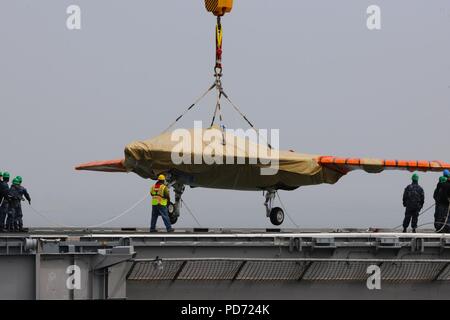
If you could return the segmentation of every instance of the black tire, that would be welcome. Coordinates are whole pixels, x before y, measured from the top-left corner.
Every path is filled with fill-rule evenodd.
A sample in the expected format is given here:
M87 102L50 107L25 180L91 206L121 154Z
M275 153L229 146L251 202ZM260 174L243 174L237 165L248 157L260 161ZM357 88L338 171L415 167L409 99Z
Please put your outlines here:
M175 205L171 202L169 202L168 206L167 206L169 218L172 225L176 223L178 219L178 218L179 217L174 215L175 211Z
M174 203L170 202L169 202L167 206L169 216L173 215L175 210L175 206Z
M279 207L276 207L272 209L270 213L270 220L272 224L278 226L282 224L284 220L285 215L283 210Z
M170 217L169 215L170 222L172 225L176 224L176 223L178 219L178 217L171 215Z

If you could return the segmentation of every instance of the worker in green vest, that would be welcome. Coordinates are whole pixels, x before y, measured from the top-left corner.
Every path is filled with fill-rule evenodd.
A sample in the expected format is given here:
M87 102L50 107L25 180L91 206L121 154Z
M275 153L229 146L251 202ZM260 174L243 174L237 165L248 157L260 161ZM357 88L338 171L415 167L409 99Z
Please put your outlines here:
M156 232L156 223L159 215L161 215L166 228L168 232L173 232L174 230L171 225L167 206L170 201L170 196L169 187L165 185L165 176L161 174L158 176L158 180L155 185L152 186L150 193L152 197L152 214L151 221L150 232Z

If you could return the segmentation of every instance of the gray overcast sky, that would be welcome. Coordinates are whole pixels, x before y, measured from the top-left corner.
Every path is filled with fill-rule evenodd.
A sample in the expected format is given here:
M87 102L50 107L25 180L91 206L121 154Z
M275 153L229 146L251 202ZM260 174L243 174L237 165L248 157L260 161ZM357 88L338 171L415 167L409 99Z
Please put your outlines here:
M33 198L33 206L54 220L69 225L92 225L120 213L145 195L152 183L132 174L111 174L76 172L72 169L76 164L92 160L121 158L127 142L156 136L211 83L214 54L214 16L206 13L201 0L132 0L71 0L0 0L0 81L1 135L0 168L21 175ZM281 147L301 152L343 156L439 160L450 161L449 134L450 102L450 2L446 0L341 0L286 0L282 1L236 0L233 12L224 18L224 86L235 101L259 128L280 128ZM301 188L280 194L290 214L301 227L391 227L399 224L403 216L401 197L403 189L410 180L410 173L389 171L376 176L354 171L337 184ZM262 193L196 189L187 189L184 198L204 227L270 227L270 222L265 217ZM148 201L110 226L145 226L149 224L150 206ZM213 96L181 122L184 127L192 127L194 120L209 121L214 107ZM82 12L82 31L69 31L66 27L66 8L71 4L80 5ZM372 4L380 5L382 12L382 31L369 31L366 26L366 8ZM426 206L430 205L438 174L421 174L421 183L426 190ZM44 226L49 224L24 205L25 226ZM224 118L229 127L241 127L245 125L228 107ZM195 223L185 209L176 227L193 227ZM421 222L432 221L431 212ZM287 219L283 227L292 226Z

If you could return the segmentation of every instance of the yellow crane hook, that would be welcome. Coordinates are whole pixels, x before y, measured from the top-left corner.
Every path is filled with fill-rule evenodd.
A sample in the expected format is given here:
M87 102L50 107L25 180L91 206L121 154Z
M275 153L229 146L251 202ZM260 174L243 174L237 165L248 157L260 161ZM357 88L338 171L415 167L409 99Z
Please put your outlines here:
M233 5L233 0L205 0L205 6L208 12L212 12L215 16L222 16L227 13L231 12Z

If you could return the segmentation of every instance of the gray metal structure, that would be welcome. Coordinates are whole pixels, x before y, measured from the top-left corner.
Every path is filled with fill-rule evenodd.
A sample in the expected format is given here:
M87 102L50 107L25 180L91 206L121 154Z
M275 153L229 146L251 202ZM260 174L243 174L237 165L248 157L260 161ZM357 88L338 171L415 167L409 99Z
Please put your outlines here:
M311 299L326 299L347 298L368 299L389 298L450 299L450 235L428 233L406 234L390 232L337 231L285 230L194 230L182 230L169 234L163 232L152 234L133 229L90 230L62 229L34 229L26 234L1 234L0 239L0 299ZM374 265L380 272L380 289L369 289L367 283L373 275L370 271Z

